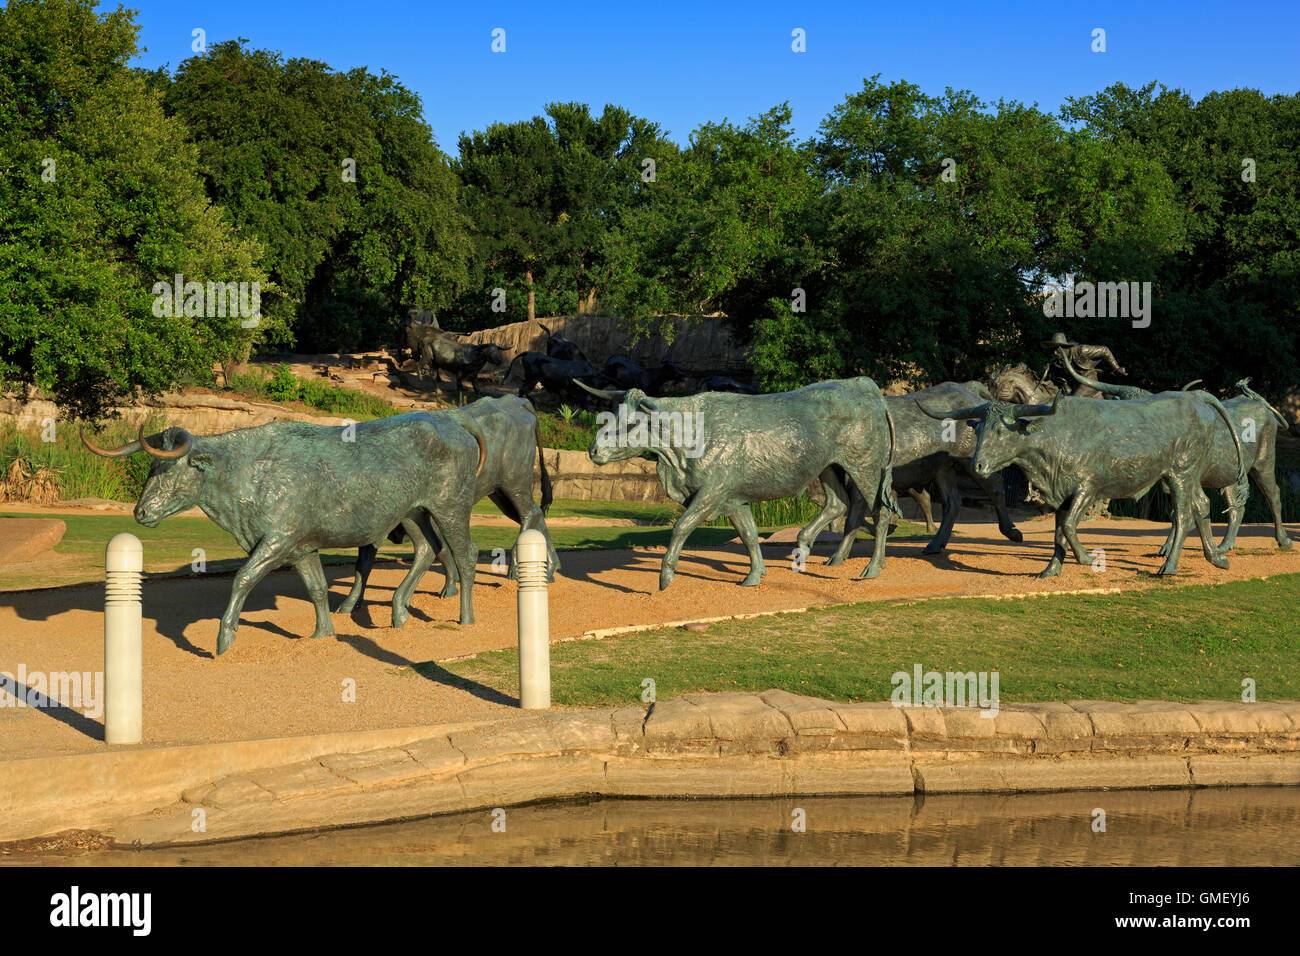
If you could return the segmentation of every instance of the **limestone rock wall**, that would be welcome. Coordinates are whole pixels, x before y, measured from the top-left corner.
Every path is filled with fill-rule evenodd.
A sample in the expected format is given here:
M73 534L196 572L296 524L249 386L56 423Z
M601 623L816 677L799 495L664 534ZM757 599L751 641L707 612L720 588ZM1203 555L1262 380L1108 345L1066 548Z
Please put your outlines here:
M692 321L682 318L671 319L673 334L671 343L660 334L631 343L631 335L621 328L616 317L590 316L562 316L514 323L472 333L465 338L473 344L494 343L506 351L505 359L507 364L524 351L545 351L546 334L542 326L575 342L595 365L600 366L612 355L623 353L639 364L653 366L665 359L671 360L688 372L748 376L751 370L746 353L738 346L723 318L708 318Z
M155 416L167 425L182 427L195 434L215 434L276 421L305 421L320 424L343 424L344 418L298 412L279 405L229 398L204 392L182 392L166 394L131 405L115 408L122 420L133 424L144 422ZM23 429L39 429L48 417L64 423L56 403L40 398L24 401L16 397L0 397L0 421L8 421Z
M656 503L667 503L671 500L664 494L658 479L655 463L642 459L632 459L601 466L594 465L584 451L545 449L543 455L555 498L603 501L622 501ZM540 499L540 472L535 468L534 495Z

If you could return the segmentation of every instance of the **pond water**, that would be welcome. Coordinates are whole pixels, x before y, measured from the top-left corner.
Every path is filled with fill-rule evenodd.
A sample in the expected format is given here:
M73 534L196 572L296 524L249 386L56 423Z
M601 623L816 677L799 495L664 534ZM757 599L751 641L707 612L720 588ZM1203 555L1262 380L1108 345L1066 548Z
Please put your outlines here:
M49 852L8 859L9 863L103 865L630 865L1300 865L1300 788L1225 789L1085 792L1012 795L939 795L926 798L866 797L658 800L603 799L505 808L503 833L489 810L398 823L184 848ZM1097 810L1104 811L1105 832L1094 831ZM805 831L793 830L800 809Z

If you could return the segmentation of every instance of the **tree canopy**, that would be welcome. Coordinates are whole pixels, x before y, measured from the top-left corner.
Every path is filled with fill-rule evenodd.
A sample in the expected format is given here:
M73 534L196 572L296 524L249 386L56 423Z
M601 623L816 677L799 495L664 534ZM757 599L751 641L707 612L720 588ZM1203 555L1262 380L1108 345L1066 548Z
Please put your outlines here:
M0 10L0 386L37 385L80 414L94 414L131 389L160 390L267 344L336 352L391 344L406 304L437 309L444 328L471 330L543 314L616 314L638 333L667 329L663 316L723 314L747 348L761 383L771 390L849 374L918 383L983 377L1002 362L1045 362L1039 343L1053 332L1112 346L1139 385L1158 390L1198 377L1219 390L1248 375L1264 391L1295 388L1300 347L1300 96L1235 89L1193 98L1155 83L1137 89L1121 84L1068 100L1057 116L1018 102L985 103L963 89L931 94L904 80L865 79L801 142L787 102L743 121L704 122L679 146L655 123L615 104L550 103L539 116L460 134L455 157L441 152L418 97L395 78L224 41L168 70L131 70L138 29L129 10L98 13L90 0L16 0ZM199 282L259 282L262 320L250 329L228 315L156 314L153 284L179 274ZM1150 283L1151 324L1136 328L1129 317L1060 318L1044 315L1045 290L1070 283Z
M198 152L187 140L184 124L165 115L158 94L126 66L136 51L137 27L122 9L99 17L87 0L16 0L0 10L0 384L36 385L74 414L95 415L132 389L160 390L188 376L207 375L213 363L248 347L259 331L242 329L238 316L155 315L153 285L182 273L188 281L266 281L258 265L262 249L210 202L198 172Z

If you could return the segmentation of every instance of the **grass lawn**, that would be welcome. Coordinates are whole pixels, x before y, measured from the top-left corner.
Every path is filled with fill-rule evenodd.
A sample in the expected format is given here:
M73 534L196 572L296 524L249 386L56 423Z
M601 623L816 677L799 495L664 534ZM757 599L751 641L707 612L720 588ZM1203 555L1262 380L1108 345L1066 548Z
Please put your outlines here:
M66 522L66 534L53 553L66 559L51 567L10 566L0 571L0 590L16 590L103 581L104 548L112 536L123 531L135 534L143 544L147 574L190 573L195 549L203 549L207 573L235 572L247 558L231 536L205 517L173 517L164 520L158 528L150 529L137 524L129 512L80 515L52 515ZM668 544L671 522L681 510L676 506L613 502L560 501L554 502L550 515L601 518L625 518L647 522L644 526L599 526L551 528L552 538L558 550L611 549ZM476 526L472 533L481 552L512 548L519 532L517 526ZM698 528L688 540L696 546L722 543L736 537L733 529ZM411 550L408 543L381 547L380 559L410 558ZM355 549L322 552L323 563L351 563L355 558ZM475 514L501 514L487 499L475 506ZM906 537L919 527L904 523L890 537ZM13 517L33 517L32 513L9 513ZM0 523L7 516L0 510Z
M700 633L678 629L640 632L597 641L567 642L551 647L553 701L568 706L631 705L639 703L642 679L653 678L659 700L694 692L758 691L774 688L839 701L887 700L893 690L892 675L921 664L925 671L998 671L1002 702L1084 699L1241 700L1243 678L1255 679L1258 699L1300 699L1300 573L1265 580L1174 587L1105 595L1060 595L1023 600L945 599L898 606L866 603L712 625ZM441 665L460 677L517 695L517 654L500 651Z

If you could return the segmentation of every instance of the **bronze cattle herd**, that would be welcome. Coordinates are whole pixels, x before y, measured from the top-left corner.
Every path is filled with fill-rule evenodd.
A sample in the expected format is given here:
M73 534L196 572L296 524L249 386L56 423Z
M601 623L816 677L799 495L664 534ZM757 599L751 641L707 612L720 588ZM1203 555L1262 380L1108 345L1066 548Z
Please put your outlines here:
M596 465L642 456L654 459L665 494L683 506L660 569L660 590L672 584L682 547L693 529L719 514L729 518L750 556L743 586L757 586L766 572L750 503L794 496L819 483L826 495L823 510L798 533L797 546L805 556L828 524L843 517L846 530L829 563L843 563L869 511L874 520L874 546L861 578L881 574L897 492L935 488L943 504L943 521L924 550L936 554L947 546L960 503L959 473L973 479L993 503L1001 533L1014 542L1022 539L1007 513L1001 472L1016 465L1057 522L1053 552L1040 577L1059 575L1068 548L1085 567L1094 563L1076 533L1079 521L1109 499L1141 497L1158 485L1167 491L1173 510L1159 574L1176 573L1186 534L1195 527L1207 562L1226 568L1253 480L1271 508L1278 547L1289 549L1274 472L1276 435L1287 421L1243 380L1225 402L1202 390L1151 392L1102 382L1095 377L1101 360L1122 372L1107 349L1052 338L1053 365L1076 381L1074 392L1020 370L1004 370L991 384L950 382L888 398L869 377L826 381L785 393L749 394L741 387L667 398L652 394L683 375L671 362L652 370L608 364L598 372L573 343L548 332L547 353L522 353L527 395L535 385L607 404L588 454ZM444 411L410 413L344 427L278 422L202 438L175 427L107 451L82 438L92 452L116 458L142 451L154 459L134 516L146 527L197 505L248 552L219 625L218 654L231 647L249 591L272 570L290 564L298 571L316 610L315 638L333 634L320 549L358 548L356 579L339 612L351 612L362 593L379 544L408 537L415 551L410 570L392 596L392 625L403 625L414 590L437 553L446 574L442 597L460 596L460 624L472 624L476 548L470 534L471 508L486 496L524 528L547 533L545 515L552 498L535 410L527 398L507 395ZM407 345L427 363L476 375L483 362L502 363L496 346L465 346L429 324L412 324ZM1229 507L1228 531L1219 545L1212 539L1205 487L1223 490ZM541 502L533 500L534 460L541 470ZM559 556L549 548L549 575L559 570Z

